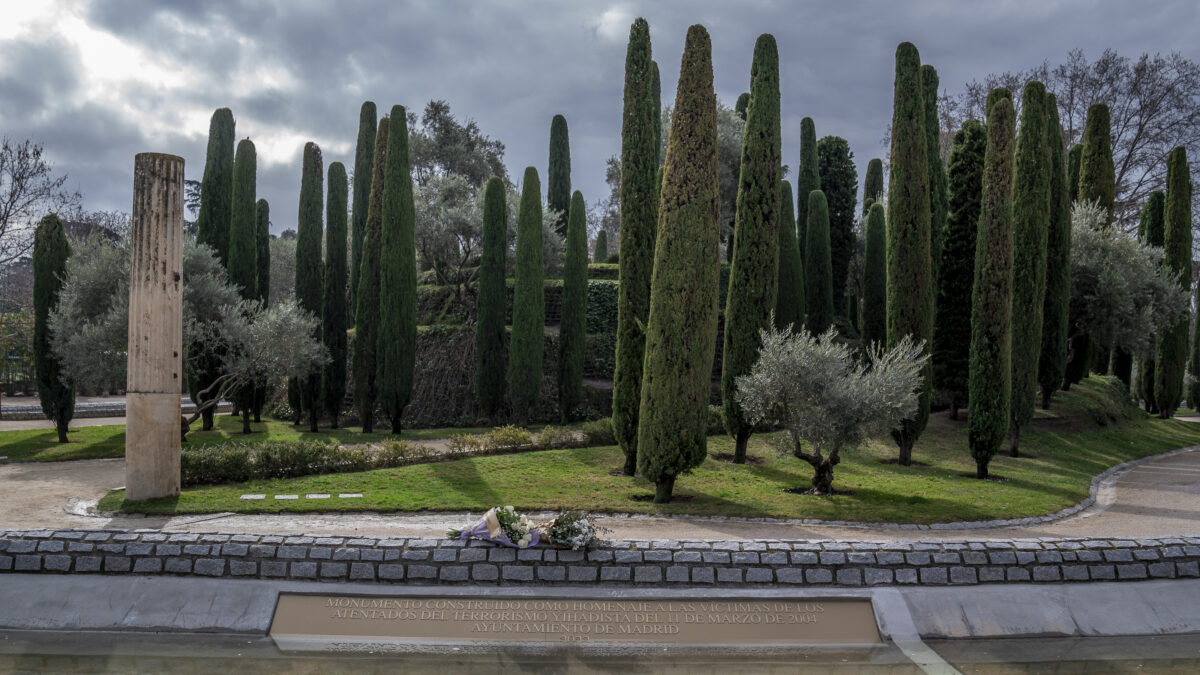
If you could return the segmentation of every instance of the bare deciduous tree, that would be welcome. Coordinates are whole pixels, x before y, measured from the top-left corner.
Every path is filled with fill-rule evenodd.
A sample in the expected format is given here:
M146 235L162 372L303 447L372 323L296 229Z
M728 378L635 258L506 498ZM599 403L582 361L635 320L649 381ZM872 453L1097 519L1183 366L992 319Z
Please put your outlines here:
M28 139L16 143L4 137L0 144L0 266L9 263L28 253L32 245L32 236L36 221L50 211L67 211L78 206L80 195L65 188L67 176L55 174L40 144Z

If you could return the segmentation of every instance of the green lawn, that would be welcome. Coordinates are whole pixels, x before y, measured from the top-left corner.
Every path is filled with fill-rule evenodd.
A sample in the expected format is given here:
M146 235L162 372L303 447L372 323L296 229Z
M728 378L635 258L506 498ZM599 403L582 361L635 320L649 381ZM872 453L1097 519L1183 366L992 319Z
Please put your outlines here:
M54 461L97 458L124 457L125 425L80 427L69 432L70 443L58 444L56 431L49 429L0 432L0 455L7 455L10 461ZM317 433L309 433L307 425L297 427L291 423L265 419L262 423L251 424L255 433L243 436L241 418L223 414L216 416L216 428L207 432L199 431L200 422L193 424L185 447L200 447L230 441L257 443L268 441L309 440L335 440L345 444L370 442L396 437L385 433L362 434L359 428L332 430L324 427ZM399 438L409 440L428 440L446 438L457 433L484 433L490 428L444 428L405 430Z
M678 513L924 523L1032 516L1054 512L1086 498L1092 477L1117 463L1200 442L1200 423L1153 419L1113 401L1111 386L1093 378L1057 397L1054 411L1040 412L1022 439L1023 458L997 457L991 464L992 480L974 479L974 463L966 448L966 423L949 421L944 413L936 414L914 450L915 467L895 466L896 446L884 439L847 454L835 472L835 497L818 497L784 492L788 487L808 487L812 469L797 459L777 455L762 434L751 438L751 464L738 466L718 458L732 455L732 442L726 437L709 438L709 460L675 484L676 501L662 506L649 502L654 487L644 480L621 477L622 454L617 447L558 450L460 460L357 473L188 488L176 499L124 503L122 492L109 493L99 507L158 514L235 511L242 512L481 510L503 503L530 510L573 508L597 512ZM243 493L299 494L312 493L362 492L365 498L353 500L242 501Z

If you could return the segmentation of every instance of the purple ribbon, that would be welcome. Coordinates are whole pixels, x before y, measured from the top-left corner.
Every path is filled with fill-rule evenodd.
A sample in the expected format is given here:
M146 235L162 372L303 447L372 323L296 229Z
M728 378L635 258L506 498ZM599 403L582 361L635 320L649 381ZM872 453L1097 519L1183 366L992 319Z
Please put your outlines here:
M498 536L492 537L489 532L485 519L481 519L469 528L464 528L461 532L459 539L465 541L474 538L492 542L514 548L522 548L515 543L512 542L502 528ZM536 529L530 530L530 542L527 548L531 548L538 545L540 538L539 533Z

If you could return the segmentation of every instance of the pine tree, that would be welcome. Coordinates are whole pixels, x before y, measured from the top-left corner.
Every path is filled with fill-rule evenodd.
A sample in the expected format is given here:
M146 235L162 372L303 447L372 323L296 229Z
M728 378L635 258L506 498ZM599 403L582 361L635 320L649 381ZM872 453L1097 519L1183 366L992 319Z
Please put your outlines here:
M748 373L758 356L760 330L769 326L777 295L781 162L779 71L777 46L773 35L763 34L757 38L751 69L751 94L743 140L735 221L735 246L727 293L722 368L722 399L726 429L735 440L734 463L745 463L747 444L755 426L746 417L736 399L736 378Z
M61 365L52 348L49 315L57 307L71 249L66 237L63 223L57 215L52 213L42 218L35 230L32 260L34 315L33 358L39 401L45 417L55 424L59 443L66 443L69 423L74 414L75 400L75 385L63 382Z
M938 87L939 81L936 69L931 65L926 64L921 67L922 93L924 109L924 123L927 147L927 162L930 174L931 246L932 277L936 289L938 281L939 270L947 216L947 179L940 152L940 125L937 108Z
M329 164L327 179L325 263L323 281L322 308L322 341L328 352L331 361L324 367L322 375L322 409L331 418L331 428L338 428L340 414L346 391L347 329L348 317L346 290L347 284L347 217L348 179L344 165L340 161Z
M1159 190L1154 190L1150 194L1143 208L1139 222L1138 237L1141 242L1154 246L1163 247L1164 241L1165 193ZM1154 354L1156 345L1153 345L1142 361L1139 380L1141 397L1144 402L1146 412L1156 414L1158 410L1155 400L1155 367Z
M504 181L494 175L487 181L483 209L482 252L479 275L479 292L477 300L476 343L476 394L481 410L490 418L494 418L503 405L507 382L505 331L506 311L506 287L505 282L508 217Z
M256 205L256 246L257 250L256 297L262 307L267 307L269 303L270 291L270 270L271 264L270 243L271 239L270 228L269 203L264 199L258 199ZM255 383L252 409L254 423L260 423L262 411L266 404L269 393L270 383L264 379Z
M379 325L376 347L376 385L380 407L391 422L391 434L401 434L403 411L411 399L417 339L416 320L415 210L409 156L409 142L406 111L403 106L395 105L391 108L384 176L380 238L380 270Z
M818 335L824 332L835 322L834 293L832 280L828 208L824 193L819 190L813 190L805 200L808 204L807 231L807 246L808 256L804 265L806 301L805 327L812 333Z
M373 151L372 179L363 237L361 266L355 311L355 333L353 363L355 389L354 400L358 411L363 433L371 433L378 401L376 376L377 360L376 348L379 329L381 233L382 223L382 209L389 120L385 117L378 122Z
M646 327L645 360L638 439L638 471L656 486L655 503L670 502L676 477L700 465L707 455L706 438L709 394L718 320L719 222L719 195L717 153L716 98L713 87L710 39L704 27L696 25L689 28L681 65L662 186L661 207L654 258L650 313Z
M1013 196L1013 217L1012 366L1010 424L1010 455L1018 457L1020 429L1030 421L1035 407L1039 358L1041 350L1046 280L1046 255L1050 197L1050 154L1047 144L1047 121L1045 89L1040 82L1030 81L1023 91L1020 130L1017 142Z
M863 280L863 328L862 332L863 344L867 346L874 344L881 345L886 344L886 273L887 256L886 209L881 202L873 202L867 217Z
M1111 146L1111 134L1109 107L1101 102L1089 107L1085 125L1078 181L1078 199L1097 203L1108 211L1106 226L1112 226L1115 192L1115 171Z
M804 311L804 293L803 268L800 262L799 247L796 238L794 205L790 183L782 180L780 190L780 206L778 250L779 261L777 279L777 296L775 310L776 326L780 329L791 326L794 331L799 331L803 325Z
M231 206L231 221L228 236L229 249L228 266L229 280L239 291L242 298L252 300L257 299L257 215L255 202L256 198L256 153L254 144L248 138L238 142L234 165ZM239 387L232 399L235 411L241 411L243 425L242 434L252 433L250 421L255 400L255 388L251 385Z
M869 216L870 208L872 203L882 203L885 188L883 176L882 159L874 158L869 161L863 187L864 198L862 215L864 219Z
M1050 155L1048 232L1047 237L1045 297L1043 316L1042 344L1038 375L1042 393L1042 408L1049 409L1052 395L1062 384L1066 370L1070 299L1070 260L1071 228L1069 195L1067 190L1065 157L1056 97L1049 93L1046 98L1047 128L1047 143Z
M977 464L977 477L983 479L988 477L988 465L1002 444L1010 423L1011 367L1011 335L1013 270L1012 203L1014 160L1015 115L1010 98L999 98L989 109L980 219L978 224L974 283L972 290L968 432L970 451Z
M1164 224L1164 244L1165 254L1163 263L1177 279L1181 289L1189 292L1192 278L1191 181L1185 146L1176 146L1168 157L1167 183ZM1185 314L1175 325L1166 329L1159 338L1155 369L1155 398L1160 418L1169 419L1178 407L1182 396L1183 375L1188 354L1189 317ZM1081 175L1081 199L1084 198L1083 186L1085 185Z
M649 315L651 278L654 262L659 196L658 151L659 131L655 128L659 113L658 100L654 98L649 25L639 17L631 26L626 58L622 134L620 204L618 319L614 380L612 425L615 437L625 456L624 475L633 476L638 466L638 434L646 324Z
M233 185L235 121L229 108L220 108L214 112L211 119L205 167L201 185L201 201L197 222L197 242L212 247L223 267L228 267L229 243L228 239L232 212L232 189Z
M887 211L888 248L887 281L887 341L889 349L907 335L918 341L925 341L927 351L932 337L934 304L930 254L930 195L924 108L920 70L920 56L914 45L905 41L897 47L890 169ZM927 365L917 413L913 419L904 421L895 435L900 450L899 463L905 466L911 465L911 449L928 422L932 369Z
M322 278L323 274L321 250L323 186L323 164L321 151L315 143L307 142L304 149L297 229L295 280L295 295L299 307L317 317L321 316ZM321 377L319 371L300 379L299 385L303 408L310 414L310 431L317 432L320 415ZM313 338L320 339L319 328Z
M854 225L856 212L857 174L848 142L840 137L826 136L817 143L820 187L826 200L828 212L828 231L835 317L849 317L846 296L846 285L849 266L856 244Z
M540 403L544 334L544 297L543 276L542 209L539 178L535 167L527 167L524 175L518 219L516 251L516 262L509 364L509 394L514 416L523 425Z
M595 241L594 248L593 258L592 262L597 263L603 263L607 261L608 253L607 234L605 230L600 230L597 234Z
M821 189L821 178L819 172L819 162L814 122L811 118L806 117L801 120L801 153L797 179L797 238L802 266L807 259L807 215L808 209L807 198L812 191Z
M1079 179L1082 159L1083 145L1078 142L1069 148L1068 157L1068 162L1067 177L1070 203L1073 204L1078 201Z
M587 285L586 205L580 192L576 190L572 196L568 221L565 258L563 273L563 287L557 377L560 420L566 424L571 413L579 404L581 392L586 341Z
M376 104L371 101L365 101L360 108L360 119L353 174L353 208L351 216L351 246L349 302L349 322L352 327L356 319L355 312L363 245L372 179L372 167L377 115Z
M547 206L559 212L558 220L555 225L555 231L565 240L567 233L569 211L572 199L570 174L571 170L569 140L567 123L563 115L555 115L552 120L550 136L548 178L547 189Z
M972 291L975 274L976 232L979 219L987 135L984 126L976 120L968 120L954 136L948 171L949 206L937 281L938 294L933 349L934 387L950 395L950 418L955 420L968 395Z

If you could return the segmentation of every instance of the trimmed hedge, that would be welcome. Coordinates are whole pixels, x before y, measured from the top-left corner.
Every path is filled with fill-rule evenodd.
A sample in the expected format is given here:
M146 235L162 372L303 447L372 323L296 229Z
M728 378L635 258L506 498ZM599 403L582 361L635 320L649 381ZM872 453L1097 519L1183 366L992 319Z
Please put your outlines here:
M604 262L602 263L590 263L588 266L588 278L591 280L619 280L619 264Z
M328 442L302 440L247 444L232 442L198 448L185 448L181 455L182 486L293 478L310 475L362 471L406 465L429 459L433 453L427 448L404 441L389 441L377 446L343 446Z

